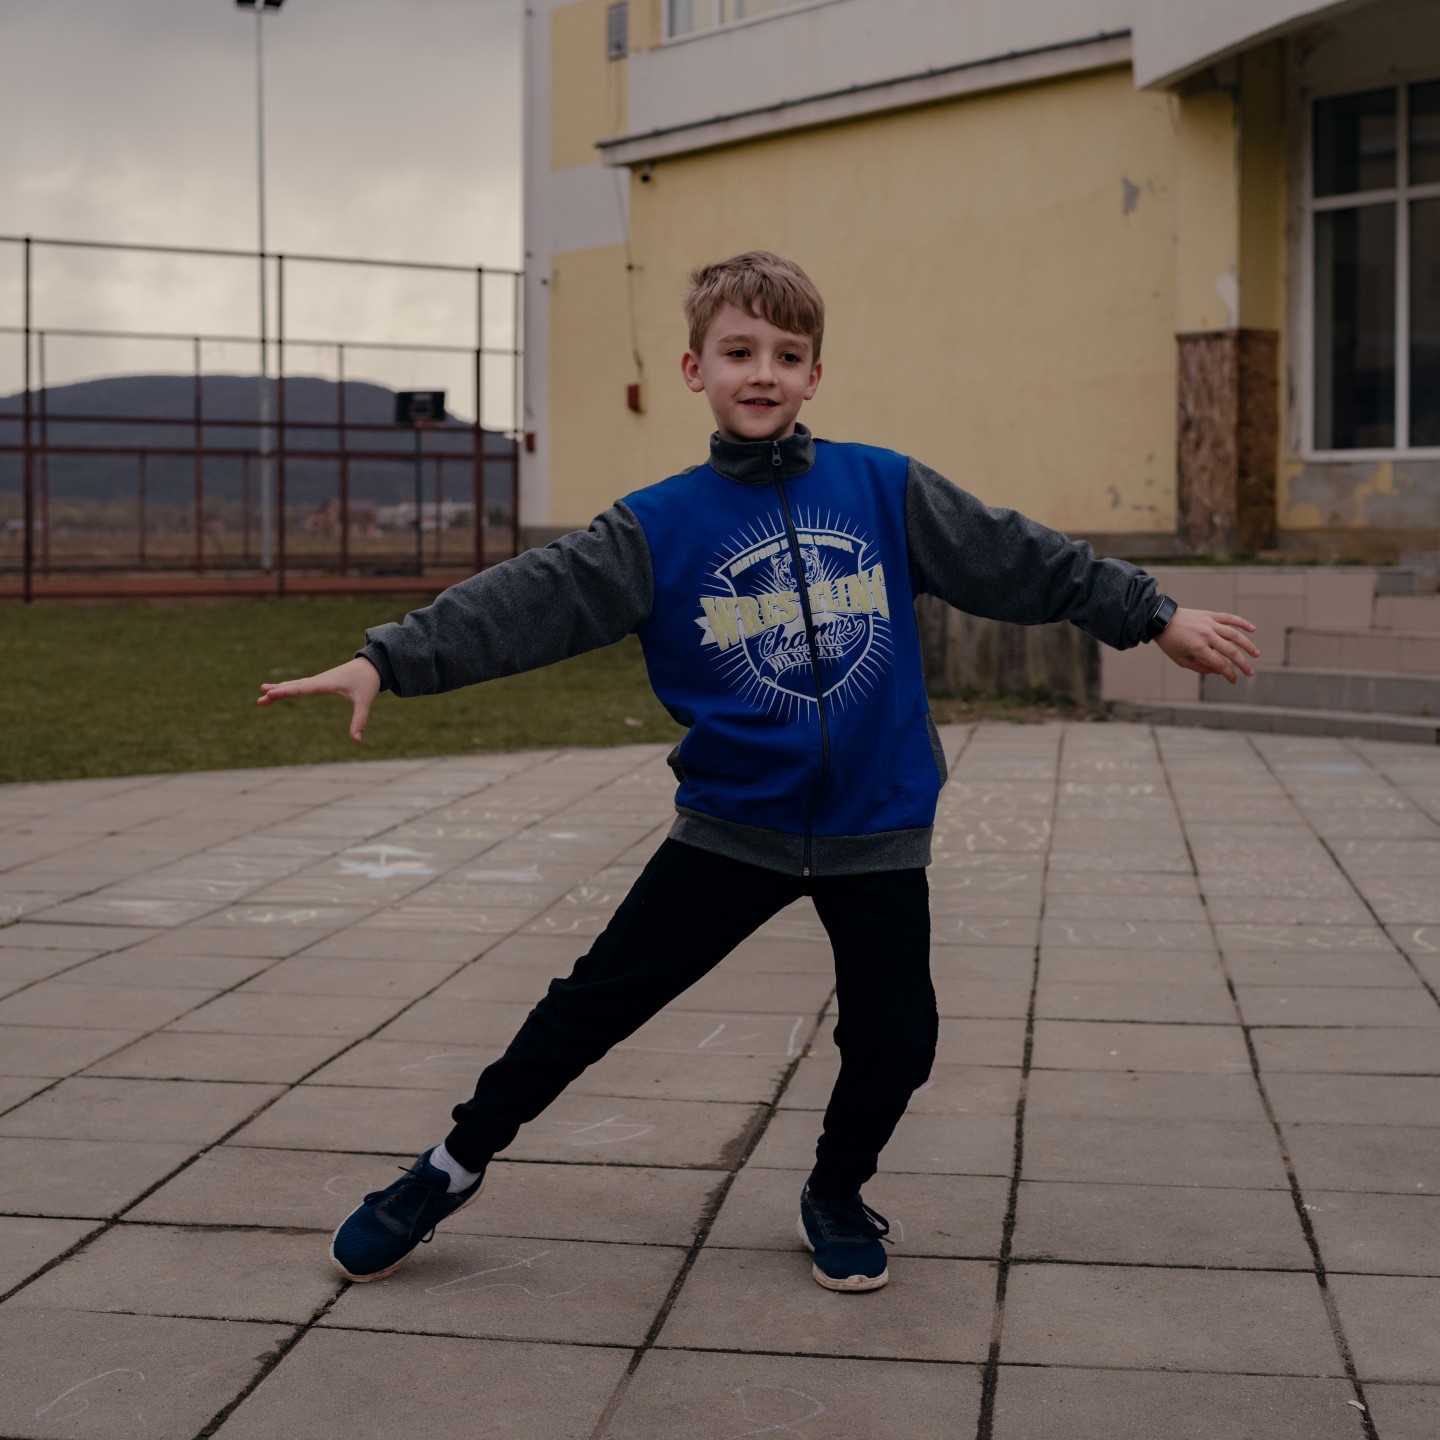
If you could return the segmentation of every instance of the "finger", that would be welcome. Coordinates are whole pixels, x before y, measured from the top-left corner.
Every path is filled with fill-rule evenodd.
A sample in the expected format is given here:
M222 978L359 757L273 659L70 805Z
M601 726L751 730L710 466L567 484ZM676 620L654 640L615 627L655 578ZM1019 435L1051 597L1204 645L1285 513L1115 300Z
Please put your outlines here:
M1211 673L1221 674L1231 685L1238 683L1237 676L1224 655L1213 648L1206 658L1209 663Z
M1257 628L1255 624L1240 616L1221 612L1212 612L1217 619L1225 623L1234 625L1248 632L1254 632Z
M351 739L357 743L361 741L370 710L370 702L363 698L354 699L349 733Z
M322 676L308 676L274 684L262 682L261 688L264 693L260 703L292 696L335 693L336 687L335 683Z
M1238 645L1227 642L1221 642L1214 647L1225 656L1240 670L1248 676L1253 677L1255 672Z
M1227 641L1236 645L1254 658L1258 658L1261 653L1259 649L1246 633L1225 625L1216 625L1216 633Z

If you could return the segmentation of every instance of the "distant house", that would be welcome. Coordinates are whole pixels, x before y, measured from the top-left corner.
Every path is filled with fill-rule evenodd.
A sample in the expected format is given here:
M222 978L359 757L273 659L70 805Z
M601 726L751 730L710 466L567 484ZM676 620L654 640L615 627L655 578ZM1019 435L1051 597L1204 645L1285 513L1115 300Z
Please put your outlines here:
M522 456L522 517L533 540L585 522L617 495L703 458L709 415L674 373L685 339L678 303L692 265L755 246L795 256L818 281L831 307L824 382L808 416L819 433L907 449L978 493L1126 554L1285 546L1372 558L1436 545L1440 516L1440 27L1435 0L1249 0L1231 5L1172 0L645 0L538 0L527 9L526 391L535 448Z

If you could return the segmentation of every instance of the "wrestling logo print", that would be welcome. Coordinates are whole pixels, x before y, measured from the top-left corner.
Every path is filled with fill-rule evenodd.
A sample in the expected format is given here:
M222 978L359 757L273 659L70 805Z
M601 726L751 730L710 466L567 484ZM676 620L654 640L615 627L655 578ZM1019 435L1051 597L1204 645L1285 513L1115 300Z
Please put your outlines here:
M816 705L816 690L794 562L782 513L776 513L751 525L722 548L705 577L696 622L702 632L701 642L732 686L757 708L788 718ZM795 527L815 630L823 695L842 708L866 694L891 661L890 614L883 569L873 543L852 524L835 515L797 511Z

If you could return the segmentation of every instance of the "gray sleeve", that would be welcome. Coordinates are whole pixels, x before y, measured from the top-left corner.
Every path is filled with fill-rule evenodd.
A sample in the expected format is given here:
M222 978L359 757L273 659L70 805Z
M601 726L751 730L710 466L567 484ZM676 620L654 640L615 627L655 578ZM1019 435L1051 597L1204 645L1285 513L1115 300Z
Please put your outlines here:
M906 523L912 582L916 593L931 593L963 611L983 617L1027 625L1068 620L1110 646L1125 650L1141 643L1158 595L1154 579L1141 569L1120 559L1097 560L1089 543L1073 540L1010 509L991 508L912 458L907 482Z
M599 515L588 527L485 570L443 591L430 606L409 613L403 621L367 629L365 646L356 653L375 664L384 688L402 696L436 693L540 667L617 641L646 623L652 606L653 574L647 542L637 517L621 502Z

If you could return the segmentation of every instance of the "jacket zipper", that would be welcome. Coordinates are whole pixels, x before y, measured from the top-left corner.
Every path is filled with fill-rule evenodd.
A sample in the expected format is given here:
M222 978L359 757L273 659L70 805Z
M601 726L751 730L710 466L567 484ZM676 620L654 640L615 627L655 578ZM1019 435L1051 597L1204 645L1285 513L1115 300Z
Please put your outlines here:
M817 637L809 598L807 578L797 535L780 471L782 462L779 439L772 441L772 466L785 520L788 542L794 567L810 657L820 723L821 741L821 766L819 776L810 796L807 808L802 857L802 876L809 877L811 873L814 818L820 794L827 778L830 765L830 745Z

